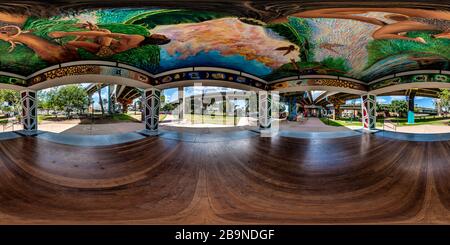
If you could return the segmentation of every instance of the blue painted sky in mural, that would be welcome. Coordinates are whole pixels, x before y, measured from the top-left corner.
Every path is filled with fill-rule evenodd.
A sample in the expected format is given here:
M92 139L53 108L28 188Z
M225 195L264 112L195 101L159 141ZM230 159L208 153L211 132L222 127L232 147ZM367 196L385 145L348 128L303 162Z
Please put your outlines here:
M207 66L204 64L208 64L208 66L212 66L221 67L239 70L255 75L260 76L266 75L270 73L272 69L255 60L246 60L244 56L239 55L225 56L221 55L219 51L201 52L194 56L191 56L185 59L181 59L179 58L181 54L177 53L172 56L168 54L166 50L162 47L160 56L161 54L160 72L164 71L183 67L198 66Z

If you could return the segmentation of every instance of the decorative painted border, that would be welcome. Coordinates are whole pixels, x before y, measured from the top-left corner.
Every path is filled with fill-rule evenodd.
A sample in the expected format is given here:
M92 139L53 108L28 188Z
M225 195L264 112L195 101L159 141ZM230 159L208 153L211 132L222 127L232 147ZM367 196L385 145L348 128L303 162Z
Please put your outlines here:
M422 82L420 83L427 82L435 82L450 83L450 74L416 74L412 75L396 76L395 77L385 80L379 81L375 83L369 85L369 89L372 90L378 89L401 84L411 83Z
M5 75L1 75L0 73L0 84L7 84L11 85L22 86L26 87L27 85L27 81L24 79L19 78L11 76Z
M338 79L322 78L323 79L315 78L311 78L309 79L305 79L286 81L270 84L270 87L269 85L270 90L282 89L286 88L302 86L326 86L343 88L352 89L363 91L367 91L367 86L360 83L351 81Z
M100 65L73 65L75 66L59 67L59 68L44 72L29 79L28 86L30 86L50 80L54 79L68 76L85 75L89 75L93 74L98 75L105 75L122 77L143 82L141 83L151 84L151 80L149 76L138 72L129 70L124 68L115 67Z
M104 75L122 77L126 78L154 86L168 84L172 82L191 81L201 80L206 81L226 81L249 86L264 90L273 90L305 86L311 86L332 87L350 89L368 92L389 86L408 83L421 82L441 82L450 83L450 71L440 70L416 70L393 74L373 81L367 84L358 80L345 77L326 75L304 75L288 77L268 82L258 77L240 71L216 67L186 67L160 73L155 75L131 66L116 62L112 62L92 60L86 60L59 64L38 71L27 77L0 71L0 84L11 85L22 87L28 87L57 78L80 75Z
M254 87L261 89L266 90L268 86L266 83L249 76L243 74L239 72L229 72L213 70L189 70L183 69L173 73L165 73L164 75L156 77L153 85L158 85L165 84L173 82L188 81L205 80L209 80L226 81L246 85Z

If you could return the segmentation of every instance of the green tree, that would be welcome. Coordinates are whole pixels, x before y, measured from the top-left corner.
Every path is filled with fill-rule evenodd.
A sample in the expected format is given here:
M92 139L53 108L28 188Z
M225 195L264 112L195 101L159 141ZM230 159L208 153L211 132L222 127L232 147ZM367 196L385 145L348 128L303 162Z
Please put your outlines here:
M169 112L169 111L173 111L175 109L175 105L171 103L169 103L165 104L162 108L162 111Z
M406 100L392 100L390 107L390 111L398 113L400 117L406 117L406 114L408 110L408 104Z
M447 89L443 89L439 94L440 104L441 108L448 112L450 111L450 91Z
M48 115L50 114L50 110L55 110L58 108L55 108L55 98L56 98L55 94L56 90L55 89L51 89L49 90L44 90L38 91L37 95L38 103L38 108L46 111L46 115Z
M69 85L58 88L55 97L55 104L58 108L63 109L66 113L69 118L72 111L78 111L78 113L82 113L86 109L88 105L88 96L85 90L81 86L77 85Z
M14 112L15 115L20 115L21 106L20 101L21 100L20 95L18 91L3 89L1 90L0 91L0 103L2 106L2 110L5 111L10 112Z
M389 117L390 115L391 109L391 105L389 104L382 104L377 102L376 105L376 111L381 113L382 112L383 112L384 116Z

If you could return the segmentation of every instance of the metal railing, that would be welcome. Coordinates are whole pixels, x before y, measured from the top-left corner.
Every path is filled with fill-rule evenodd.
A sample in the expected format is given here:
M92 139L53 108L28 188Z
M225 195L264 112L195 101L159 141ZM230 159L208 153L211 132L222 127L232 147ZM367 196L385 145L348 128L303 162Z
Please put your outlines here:
M2 124L2 132L6 132L4 131L8 129L8 128L12 128L11 132L12 131L16 131L14 130L14 126L16 123L17 125L19 121L17 120L8 120L7 122L3 123Z
M395 133L396 131L397 125L390 119L384 119L383 122L383 130L385 130L385 128L391 128Z

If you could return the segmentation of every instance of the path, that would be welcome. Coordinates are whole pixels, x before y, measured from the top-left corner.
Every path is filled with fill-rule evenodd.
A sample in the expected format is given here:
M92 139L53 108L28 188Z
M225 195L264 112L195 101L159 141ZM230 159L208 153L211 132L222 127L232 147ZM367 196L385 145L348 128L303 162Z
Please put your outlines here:
M417 125L415 126L401 126L396 128L396 132L411 133L421 133L425 134L442 133L450 133L450 126L442 125ZM395 131L391 128L385 127L385 130L390 131Z
M313 117L309 117L308 119L303 122L288 121L284 120L280 122L280 129L283 130L298 131L319 132L340 131L348 131L352 130L346 127L342 127L330 126L325 124L318 118Z

